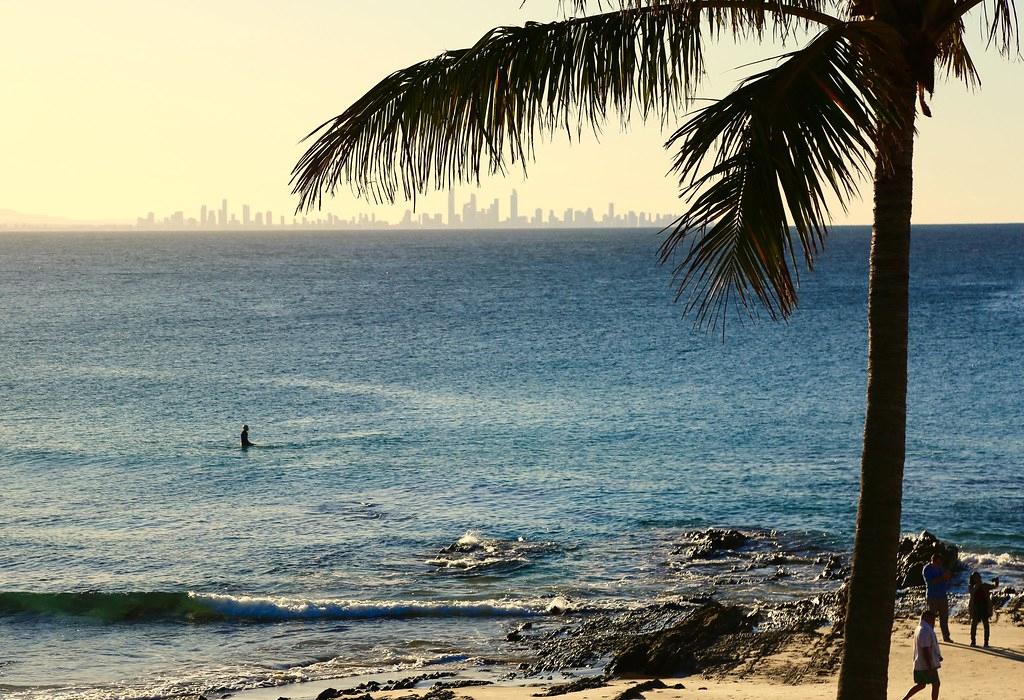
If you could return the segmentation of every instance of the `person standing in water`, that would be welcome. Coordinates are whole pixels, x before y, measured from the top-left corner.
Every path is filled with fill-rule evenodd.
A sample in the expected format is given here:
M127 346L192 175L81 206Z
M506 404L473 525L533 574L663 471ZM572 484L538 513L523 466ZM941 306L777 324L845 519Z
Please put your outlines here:
M254 445L249 439L248 435L249 427L247 424L243 425L240 437L241 448L244 449Z

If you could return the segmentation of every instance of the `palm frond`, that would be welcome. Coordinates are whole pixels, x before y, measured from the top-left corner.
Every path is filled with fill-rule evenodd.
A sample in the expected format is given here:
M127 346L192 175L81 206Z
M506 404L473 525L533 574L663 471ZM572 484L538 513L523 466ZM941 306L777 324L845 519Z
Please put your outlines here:
M799 258L811 269L827 234L828 198L833 195L843 207L856 191L859 177L871 168L878 124L895 113L884 72L899 41L879 23L864 21L825 30L803 49L785 56L778 66L749 78L725 98L701 110L671 137L666 147L678 147L673 169L679 174L682 193L689 207L668 233L660 251L663 263L671 260L684 240L691 244L675 270L679 298L686 297L686 310L695 312L698 325L714 326L724 321L732 298L745 308L757 300L772 318L787 317L796 306Z
M1015 0L956 0L950 16L961 19L981 4L982 8L981 16L983 33L989 47L995 46L999 53L1008 58L1020 55L1020 31L1018 17L1015 5Z
M957 19L938 43L937 63L940 68L945 70L947 77L958 79L971 89L979 87L981 83L980 76L964 41L965 24L961 19Z
M1020 49L1018 18L1014 0L992 0L983 4L984 10L983 17L988 27L986 32L988 45L993 46L1004 56L1019 55Z
M812 22L801 4L815 0L755 0L731 3L743 9L723 10L721 0L690 0L520 27L500 27L488 33L471 48L449 52L389 75L340 115L317 128L309 137L317 137L294 168L291 182L301 210L319 205L324 194L333 194L340 183L350 183L358 194L380 201L393 201L399 193L410 199L430 189L478 179L482 171L501 174L511 165L532 159L535 140L561 129L577 137L585 127L598 130L612 111L626 121L632 113L670 118L690 99L704 72L701 31L701 20L731 24L739 30L760 36L773 21L784 28ZM839 21L821 14L821 22Z

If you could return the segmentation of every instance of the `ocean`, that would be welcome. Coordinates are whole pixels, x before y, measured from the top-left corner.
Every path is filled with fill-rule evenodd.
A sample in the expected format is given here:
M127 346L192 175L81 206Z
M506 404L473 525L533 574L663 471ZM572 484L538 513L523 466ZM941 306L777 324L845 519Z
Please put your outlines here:
M724 335L697 330L674 301L670 270L656 265L656 231L97 233L4 233L0 245L0 694L15 699L175 698L385 669L444 668L483 662L514 664L526 653L505 635L516 623L706 595L750 601L795 598L822 587L820 562L849 552L855 515L865 386L867 229L839 228L814 272L802 274L801 305L789 323L730 317ZM915 226L912 266L909 410L904 530L928 530L962 548L964 562L1019 588L1024 582L1024 400L1024 226ZM690 532L709 526L743 529L763 557L724 576L720 564L682 561L673 555ZM237 437L244 422L258 448L239 450Z

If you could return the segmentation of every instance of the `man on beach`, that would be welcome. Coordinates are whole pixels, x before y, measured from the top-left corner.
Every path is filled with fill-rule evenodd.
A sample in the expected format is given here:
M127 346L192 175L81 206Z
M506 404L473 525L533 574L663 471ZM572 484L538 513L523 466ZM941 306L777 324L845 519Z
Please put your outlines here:
M928 685L932 685L931 700L937 700L939 696L940 684L938 670L941 665L942 658L939 652L938 641L934 631L936 613L930 609L922 613L920 623L914 635L914 669L913 676L915 684L906 694L902 700L907 700Z
M953 575L943 567L943 560L941 555L937 553L931 557L931 562L923 567L923 575L926 585L926 599L928 608L938 616L943 639L947 643L952 641L950 634L948 623L949 608L948 601L948 594L949 582Z

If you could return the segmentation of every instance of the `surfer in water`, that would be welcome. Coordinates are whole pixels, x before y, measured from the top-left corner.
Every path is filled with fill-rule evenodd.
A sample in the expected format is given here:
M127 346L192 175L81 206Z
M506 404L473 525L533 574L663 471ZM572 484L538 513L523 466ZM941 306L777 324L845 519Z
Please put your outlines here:
M246 449L255 445L249 439L248 433L249 429L248 424L243 425L240 437L241 448Z

